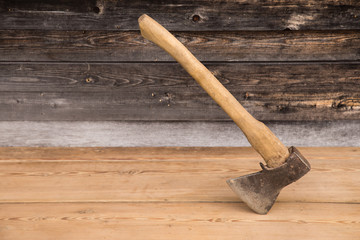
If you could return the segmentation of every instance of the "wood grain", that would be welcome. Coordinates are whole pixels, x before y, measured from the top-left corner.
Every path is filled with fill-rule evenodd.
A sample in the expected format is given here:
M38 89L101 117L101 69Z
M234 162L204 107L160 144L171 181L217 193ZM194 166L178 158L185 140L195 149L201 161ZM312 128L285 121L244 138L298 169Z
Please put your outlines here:
M16 1L0 0L0 146L126 146L173 146L186 145L226 146L230 144L243 144L245 140L239 130L186 73L158 48L140 37L137 18L145 12L175 34L221 81L259 120L269 120L269 127L287 143L305 145L359 145L360 94L359 89L360 2L351 0L239 1L196 1L82 0ZM263 216L252 213L226 185L224 180L259 170L260 157L250 148L149 148L0 148L0 240L35 239L43 240L54 239L228 239L360 239L359 147L335 148L299 148L310 161L313 168L308 175L283 190L269 215Z
M0 202L0 239L9 240L23 239L24 236L41 240L52 238L55 233L57 239L92 239L120 237L126 239L181 239L185 237L193 239L231 239L238 238L275 239L296 239L341 239L357 239L360 235L360 222L358 216L360 210L359 197L360 148L301 148L300 151L310 160L313 170L302 179L283 190L279 199L268 215L255 214L239 201L227 187L223 180L234 174L239 175L257 170L256 163L260 160L252 148L178 148L0 148L0 187L2 191Z
M0 68L0 104L2 111L0 120L143 120L229 120L228 116L215 103L177 63L120 63L116 64L32 63L1 63ZM285 121L332 120L355 120L360 118L359 63L355 62L338 63L324 62L316 63L214 63L206 65L224 85L254 117L262 121L277 120Z
M247 32L241 31L239 32L174 32L175 36L201 61L324 61L360 60L360 55L359 47L360 43L360 33L355 31L271 31ZM0 30L0 61L80 61L87 62L98 61L174 61L159 48L141 37L139 32L129 31L62 31L28 30Z
M111 1L51 1L44 3L37 1L31 4L26 1L4 1L0 1L0 29L47 29L70 30L138 30L137 19L141 14L146 13L158 21L170 30L187 30L191 31L218 30L224 31L229 30L281 30L288 29L292 30L327 29L353 29L358 30L360 26L358 18L360 14L360 5L358 1L345 0L335 1L328 0L324 1L307 0L285 1L278 0L272 1L253 1L249 0L239 1L212 1L204 0L195 2L190 0L184 1L177 0L169 2L157 1L146 4L139 0Z
M245 148L233 149L210 149L192 148L158 149L154 148L82 149L57 149L1 148L0 187L3 193L0 197L0 202L141 202L177 202L181 201L190 202L230 202L239 201L232 191L227 187L225 180L261 170L258 164L262 159L253 151ZM278 201L283 202L308 202L359 203L360 165L358 160L360 148L330 148L306 149L301 150L311 163L312 171L299 181L290 185L281 192ZM163 154L162 158L157 156Z
M0 204L0 217L1 235L3 240L20 240L25 236L42 240L46 240L56 235L56 239L113 239L114 237L122 239L185 239L230 239L290 239L313 239L315 235L318 240L343 239L357 239L360 235L360 224L358 216L360 209L360 204L300 203L277 203L268 215L258 215L251 212L241 203L149 203L145 204L133 203L73 203L69 204L57 203L55 204Z
M249 142L233 122L200 122L194 121L188 122L170 121L163 122L139 121L41 121L0 121L0 146L7 147L17 146L42 147L153 147L165 146L174 147L182 146L187 147L199 146L206 147L230 147L249 146ZM292 122L264 122L285 145L320 147L329 146L355 146L360 147L360 120L354 121Z

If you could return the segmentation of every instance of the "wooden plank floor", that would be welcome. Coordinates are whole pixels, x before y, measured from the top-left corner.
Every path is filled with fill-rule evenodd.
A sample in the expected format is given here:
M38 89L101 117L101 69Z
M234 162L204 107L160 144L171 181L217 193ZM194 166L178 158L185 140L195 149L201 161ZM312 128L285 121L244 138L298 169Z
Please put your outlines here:
M224 180L259 170L258 164L260 157L250 148L0 148L0 240L33 239L186 239L360 239L360 148L299 148L312 164L312 171L299 181L284 189L270 213L264 216L253 213L243 204L237 198L227 186Z

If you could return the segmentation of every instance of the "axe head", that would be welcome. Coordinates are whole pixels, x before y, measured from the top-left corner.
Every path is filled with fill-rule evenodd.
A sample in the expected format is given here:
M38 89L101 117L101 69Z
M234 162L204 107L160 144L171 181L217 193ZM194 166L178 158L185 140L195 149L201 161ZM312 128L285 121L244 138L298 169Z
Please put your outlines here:
M296 181L306 174L311 168L309 163L294 146L289 148L290 155L283 165L275 168L269 168L260 163L262 171L232 179L226 181L231 188L240 198L243 201L254 211L259 214L265 214L270 210L274 203L282 188Z

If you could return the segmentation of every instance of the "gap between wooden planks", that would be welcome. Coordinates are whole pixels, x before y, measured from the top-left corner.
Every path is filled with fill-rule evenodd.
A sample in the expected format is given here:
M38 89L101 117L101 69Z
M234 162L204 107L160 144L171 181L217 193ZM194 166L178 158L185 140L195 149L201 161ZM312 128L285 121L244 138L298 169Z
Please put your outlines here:
M280 195L278 201L268 215L262 216L252 213L236 197L226 185L224 180L259 170L258 163L261 159L251 148L0 148L0 239L22 239L25 235L35 239L48 239L56 235L57 239L97 239L102 238L139 239L231 239L235 237L245 239L308 239L315 237L317 239L356 239L360 237L360 187L360 148L300 148L301 152L309 159L313 168L311 172L299 181L284 189Z

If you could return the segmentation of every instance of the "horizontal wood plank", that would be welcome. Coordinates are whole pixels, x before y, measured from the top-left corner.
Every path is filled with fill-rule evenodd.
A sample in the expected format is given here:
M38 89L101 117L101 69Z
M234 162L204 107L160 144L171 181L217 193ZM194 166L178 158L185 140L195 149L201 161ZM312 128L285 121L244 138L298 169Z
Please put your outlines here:
M239 200L226 184L225 180L261 170L258 163L262 159L252 150L242 148L236 149L230 149L229 153L222 155L227 150L190 148L164 149L147 148L127 149L88 149L80 149L70 150L66 148L54 150L21 148L1 148L2 158L0 165L0 187L2 191L0 202L149 202L177 202L181 201L190 202L238 202ZM312 169L305 177L282 190L278 202L310 202L359 203L360 196L359 183L360 164L359 160L360 148L330 148L306 149L299 148L311 163ZM167 154L162 157L155 157L162 153ZM19 152L14 155L13 151ZM65 155L61 156L62 151Z
M277 31L269 32L175 32L176 37L201 61L297 61L360 60L360 33L356 31L339 31L335 32L313 31ZM95 31L68 31L0 30L0 61L80 61L87 62L98 61L174 61L167 53L142 37L139 32Z
M0 68L0 106L2 110L0 120L149 120L230 120L222 110L177 63L122 63L114 64L34 63L1 63ZM207 64L208 67L239 101L258 119L263 121L276 120L285 121L318 120L355 120L360 118L360 66L359 62L334 63L217 63Z
M232 122L182 122L176 121L172 122L126 121L38 121L0 121L0 146L7 147L18 146L40 147L38 146L57 147L156 147L162 146L175 147L181 146L190 147L194 146L211 147L229 147L250 146L248 141L237 126ZM291 122L264 122L280 139L283 143L287 145L319 147L330 146L360 146L360 120L355 121Z
M360 2L348 0L333 1L329 0L323 1L307 0L285 1L280 0L270 1L253 1L249 0L239 1L211 1L207 0L197 1L155 1L145 4L140 0L114 1L91 0L87 1L48 1L44 3L40 1L8 1L2 0L0 4L0 29L47 29L70 30L138 30L137 18L142 14L146 13L153 17L170 30L187 30L191 31L206 30L282 30L286 29L295 30L322 29L360 29L359 17L360 13Z
M114 203L108 204L98 203L64 204L0 204L0 223L2 240L19 240L26 236L33 239L43 240L52 239L56 234L56 239L85 239L90 240L119 238L124 239L185 239L232 239L236 238L243 239L291 239L295 240L312 239L316 236L318 240L356 239L360 237L360 224L358 216L360 209L360 204L348 204L310 203L306 204L294 203L277 203L268 215L258 215L251 212L241 203L148 203L144 204L134 203Z

